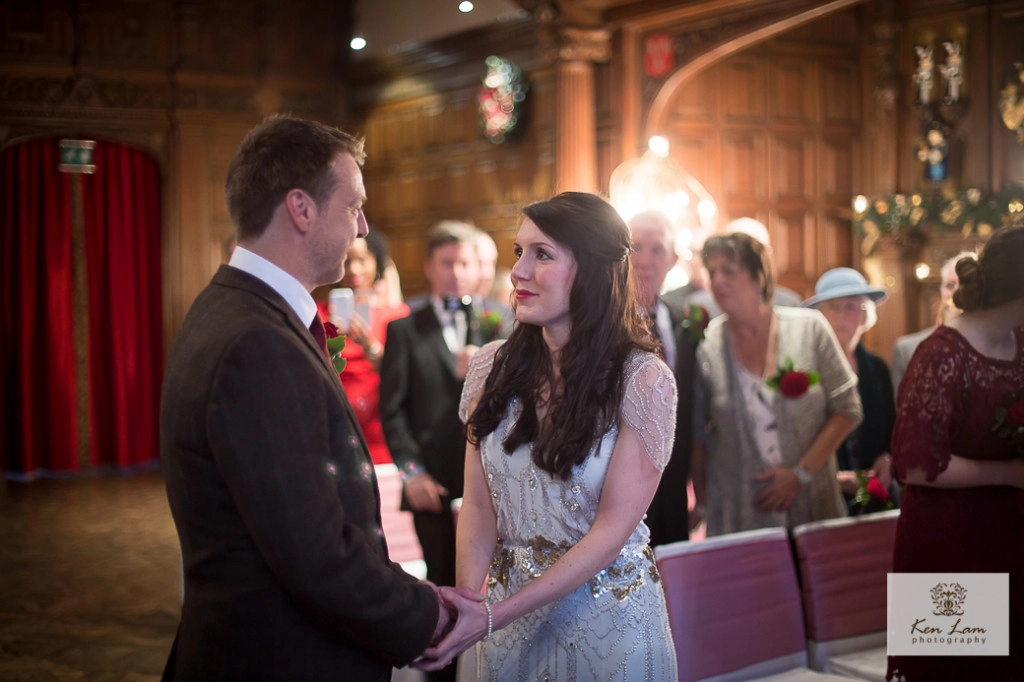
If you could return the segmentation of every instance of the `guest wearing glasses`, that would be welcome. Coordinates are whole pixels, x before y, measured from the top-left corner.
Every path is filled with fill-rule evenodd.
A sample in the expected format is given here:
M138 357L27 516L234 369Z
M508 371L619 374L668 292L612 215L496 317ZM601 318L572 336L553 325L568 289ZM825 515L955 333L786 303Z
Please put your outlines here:
M867 351L861 342L862 336L878 322L876 305L886 300L886 290L870 286L861 273L853 269L842 267L827 271L819 279L815 288L815 295L802 304L821 311L834 331L850 365L858 377L857 389L863 408L864 418L860 426L851 432L837 450L838 479L848 506L852 507L859 485L856 471L862 471L867 478L877 477L882 487L893 496L890 445L895 416L894 393L888 368L883 359Z

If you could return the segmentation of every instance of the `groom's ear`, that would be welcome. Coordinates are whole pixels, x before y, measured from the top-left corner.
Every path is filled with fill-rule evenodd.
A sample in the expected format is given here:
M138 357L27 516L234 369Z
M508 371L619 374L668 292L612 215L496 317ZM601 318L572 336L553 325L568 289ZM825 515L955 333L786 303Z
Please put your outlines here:
M288 191L283 201L284 207L293 225L302 233L307 233L318 216L318 206L311 196L303 190L297 188Z

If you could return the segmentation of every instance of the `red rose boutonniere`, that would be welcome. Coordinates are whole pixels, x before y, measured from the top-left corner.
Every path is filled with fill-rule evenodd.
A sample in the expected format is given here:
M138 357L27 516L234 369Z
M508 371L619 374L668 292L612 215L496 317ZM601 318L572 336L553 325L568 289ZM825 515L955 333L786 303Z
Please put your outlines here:
M853 507L857 509L857 513L867 513L892 509L895 505L889 496L888 490L881 484L878 478L873 476L868 478L862 470L856 470L856 476L860 486L853 499Z
M995 424L991 430L997 432L1000 437L1010 440L1019 455L1024 454L1024 399L1020 399L1006 407L1000 407L995 410Z
M787 358L776 374L766 381L767 385L774 390L778 390L784 396L788 398L797 398L803 395L810 387L819 383L819 376L818 372L796 370L792 358Z
M336 370L339 374L346 368L347 360L340 356L346 344L346 336L339 333L338 327L329 321L324 323L328 352Z
M696 344L703 340L705 335L705 331L711 319L708 310L702 306L698 305L690 305L687 312L682 321L683 328L687 330L688 337L692 343Z

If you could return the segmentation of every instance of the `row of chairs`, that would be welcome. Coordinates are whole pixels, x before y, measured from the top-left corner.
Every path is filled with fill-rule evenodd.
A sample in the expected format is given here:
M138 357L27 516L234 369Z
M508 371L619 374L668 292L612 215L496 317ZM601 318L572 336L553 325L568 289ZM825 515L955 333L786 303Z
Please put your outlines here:
M892 557L898 510L812 523L796 527L791 535L783 528L765 529L655 547L655 554L665 591L682 682L727 682L756 679L776 682L842 680L884 681L886 670L886 575L892 571Z

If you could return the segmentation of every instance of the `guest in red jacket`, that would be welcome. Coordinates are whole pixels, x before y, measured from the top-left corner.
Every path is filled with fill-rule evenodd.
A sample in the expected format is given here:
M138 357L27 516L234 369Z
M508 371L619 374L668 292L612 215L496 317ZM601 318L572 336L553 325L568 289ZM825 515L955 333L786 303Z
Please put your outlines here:
M378 406L380 378L379 371L386 334L387 324L391 321L408 315L409 309L403 302L395 306L383 301L378 303L373 292L374 284L380 280L389 261L386 239L379 231L371 229L366 237L355 241L348 251L344 278L338 283L339 287L352 289L356 301L368 301L369 319L364 319L366 308L358 305L347 325L337 320L331 320L328 302L318 303L322 319L335 322L348 341L341 355L348 362L339 376L364 434L374 464L388 463L392 461L382 431Z

